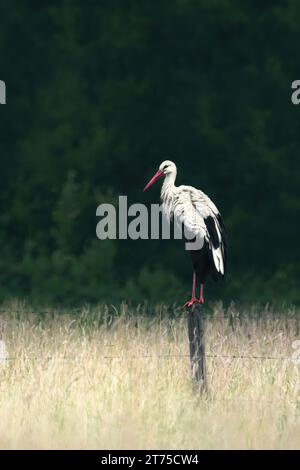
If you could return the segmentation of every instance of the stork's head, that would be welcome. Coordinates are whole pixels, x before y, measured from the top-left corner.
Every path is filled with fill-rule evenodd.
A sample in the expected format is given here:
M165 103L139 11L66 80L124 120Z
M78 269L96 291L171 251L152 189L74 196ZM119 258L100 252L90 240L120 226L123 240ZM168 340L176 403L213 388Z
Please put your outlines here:
M149 182L147 184L144 189L145 192L157 179L158 179L163 176L170 175L168 174L174 175L174 179L176 177L177 169L175 163L169 160L165 160L160 164L159 169Z

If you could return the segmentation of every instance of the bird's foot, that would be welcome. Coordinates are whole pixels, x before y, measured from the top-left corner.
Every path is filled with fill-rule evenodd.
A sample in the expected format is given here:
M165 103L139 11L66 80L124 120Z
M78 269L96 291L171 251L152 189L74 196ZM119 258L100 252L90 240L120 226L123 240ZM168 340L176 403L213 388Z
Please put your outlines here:
M195 303L199 302L198 299L197 300L194 296L193 298L185 303L183 307L192 307Z
M201 296L198 301L200 304L204 304L204 298L205 297Z

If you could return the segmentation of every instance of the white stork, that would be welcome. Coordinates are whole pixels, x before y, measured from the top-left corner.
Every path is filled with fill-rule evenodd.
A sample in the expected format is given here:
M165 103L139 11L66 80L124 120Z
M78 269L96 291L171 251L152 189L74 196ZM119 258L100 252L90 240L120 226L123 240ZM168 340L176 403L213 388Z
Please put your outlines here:
M199 190L191 186L175 186L175 182L177 173L177 166L171 161L167 160L162 162L157 172L144 188L145 192L157 179L163 176L165 177L161 191L161 197L163 212L168 219L174 218L175 222L181 226L183 225L184 233L189 233L188 240L191 240L191 235L200 242L199 249L193 249L189 250L191 255L193 270L192 298L184 305L190 307L196 302L204 303L203 290L204 292L204 283L208 275L212 275L214 280L223 279L226 271L227 257L227 245L225 228L220 214L216 206L206 194ZM197 276L200 283L200 294L199 301L196 297L196 282Z

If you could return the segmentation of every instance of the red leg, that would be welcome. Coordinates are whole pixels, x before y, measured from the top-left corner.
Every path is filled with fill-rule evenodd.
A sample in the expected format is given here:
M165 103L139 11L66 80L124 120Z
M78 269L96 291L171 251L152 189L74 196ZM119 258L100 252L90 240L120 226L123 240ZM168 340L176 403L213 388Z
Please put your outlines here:
M199 300L200 304L204 304L204 285L202 282L200 285L200 296Z
M196 298L196 274L194 271L193 276L192 293L192 297L190 301L188 301L183 305L186 307L190 307L195 303L199 301Z

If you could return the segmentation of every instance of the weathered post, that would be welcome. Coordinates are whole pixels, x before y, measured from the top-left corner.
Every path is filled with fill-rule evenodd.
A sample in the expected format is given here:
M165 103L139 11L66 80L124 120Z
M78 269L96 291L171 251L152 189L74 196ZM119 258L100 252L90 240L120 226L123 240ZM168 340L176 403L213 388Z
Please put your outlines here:
M206 372L205 353L205 340L203 320L202 311L203 307L199 304L195 304L191 307L187 308L188 326L189 343L192 374L193 379L201 391L207 390Z

